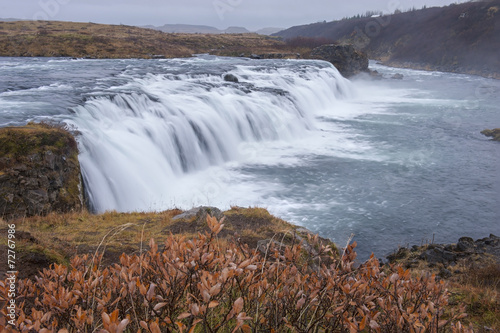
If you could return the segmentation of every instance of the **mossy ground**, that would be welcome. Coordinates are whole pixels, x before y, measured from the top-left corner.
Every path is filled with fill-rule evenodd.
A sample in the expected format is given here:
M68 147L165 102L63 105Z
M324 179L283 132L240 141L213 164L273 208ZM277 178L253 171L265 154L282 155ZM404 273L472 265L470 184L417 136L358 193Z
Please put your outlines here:
M0 156L5 164L7 159L13 164L21 162L22 163L30 161L30 156L37 154L42 154L47 151L52 151L53 154L60 155L66 155L69 150L75 150L71 157L77 160L76 142L71 134L67 130L62 127L45 123L36 123L30 122L26 126L16 127L6 127L0 128ZM10 165L4 165L5 168ZM0 165L1 170L3 165Z

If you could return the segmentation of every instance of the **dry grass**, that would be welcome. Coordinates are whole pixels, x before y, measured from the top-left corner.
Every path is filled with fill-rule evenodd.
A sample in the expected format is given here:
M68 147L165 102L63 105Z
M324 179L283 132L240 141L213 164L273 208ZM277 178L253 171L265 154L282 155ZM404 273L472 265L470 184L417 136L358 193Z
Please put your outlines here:
M297 52L283 42L271 37L254 34L224 34L220 35L198 34L179 34L165 33L155 30L123 25L112 25L51 21L18 21L14 22L0 22L0 56L57 56L103 58L149 58L153 55L161 55L168 58L177 57L187 57L199 53L211 53L219 55L235 55L256 53L281 52Z
M8 222L16 224L16 232L30 235L21 240L22 250L29 251L42 248L60 263L68 262L70 257L77 254L104 253L104 259L107 263L118 262L119 256L123 253L131 254L140 252L141 248L147 248L144 242L154 237L158 243L162 243L172 234L180 234L187 238L193 238L201 232L208 230L208 226L194 217L187 220L182 219L173 220L173 217L183 212L178 208L166 211L145 213L137 212L129 213L107 212L99 215L91 214L86 211L61 214L57 213L13 220ZM257 241L271 238L275 236L280 237L287 233L293 234L297 227L273 216L267 210L260 208L248 208L234 207L223 214L227 215L224 231L220 235L221 240L233 239L249 245L254 249ZM0 230L7 229L7 221L0 220ZM333 246L331 242L325 241Z

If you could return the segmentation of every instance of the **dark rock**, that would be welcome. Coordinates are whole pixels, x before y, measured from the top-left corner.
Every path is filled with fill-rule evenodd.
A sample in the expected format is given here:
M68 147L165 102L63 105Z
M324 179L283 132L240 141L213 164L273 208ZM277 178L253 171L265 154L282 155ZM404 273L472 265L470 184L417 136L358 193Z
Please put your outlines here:
M458 242L456 246L456 248L457 250L462 252L473 251L475 247L474 241L472 238L468 237L461 237Z
M343 45L327 44L314 48L311 53L311 59L319 59L328 61L336 67L343 76L349 77L362 72L366 72L368 69L368 57L364 52L355 50L354 45Z
M453 252L444 250L444 249L440 247L436 247L432 249L429 249L420 255L420 259L425 260L429 263L435 263L433 264L440 263L447 264L456 261L457 257Z
M403 247L400 247L397 252L394 253L387 256L387 259L391 262L401 259L403 259L407 257L409 253L409 251L407 248Z
M446 279L452 276L452 272L449 270L445 268L444 268L440 271L439 275L441 278Z
M390 78L395 79L402 80L404 77L402 74L398 73L395 74Z
M260 56L255 54L251 54L250 57L252 59L261 59L261 57Z
M207 214L220 220L224 215L221 210L215 207L201 206L200 207L196 207L181 214L175 216L172 220L182 220L180 219L189 220L195 218L196 221L206 221Z
M239 80L235 75L231 74L225 74L224 77L223 77L226 82L231 82L238 83L239 81Z
M482 134L488 137L492 137L494 141L500 141L500 128L495 128L497 129L489 130L491 129L486 129L482 131L481 130L481 135Z
M62 128L45 124L37 124L31 123L24 127L9 127L0 129L0 211L3 217L7 219L23 216L43 215L52 212L66 212L79 210L83 209L83 200L77 144L73 136L67 131Z

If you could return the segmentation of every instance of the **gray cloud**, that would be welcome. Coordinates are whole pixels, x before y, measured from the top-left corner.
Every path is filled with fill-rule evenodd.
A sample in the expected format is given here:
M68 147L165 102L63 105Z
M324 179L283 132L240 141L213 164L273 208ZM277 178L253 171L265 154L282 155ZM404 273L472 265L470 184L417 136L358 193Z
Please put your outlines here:
M420 8L425 5L429 7L446 5L458 1L448 0L357 0L348 2L337 0L222 0L140 0L24 0L20 1L0 0L0 17L7 18L11 17L27 19L44 19L118 24L143 25L149 24L160 25L168 23L201 24L224 28L231 26L243 26L249 29L256 29L264 27L289 27L295 25L311 23L324 20L329 21L348 16L364 13L368 10L389 12L398 9Z

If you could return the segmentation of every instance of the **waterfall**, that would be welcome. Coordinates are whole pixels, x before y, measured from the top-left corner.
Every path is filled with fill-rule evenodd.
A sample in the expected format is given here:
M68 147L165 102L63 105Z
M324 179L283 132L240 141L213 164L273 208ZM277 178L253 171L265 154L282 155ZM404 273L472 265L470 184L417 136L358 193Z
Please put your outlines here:
M343 78L334 67L322 62L302 62L281 66L253 66L241 64L232 67L229 72L240 79L237 83L224 81L223 74L183 73L171 73L134 75L129 72L123 74L119 85L110 87L87 97L81 105L74 107L72 116L64 121L75 126L81 134L78 138L82 173L88 197L94 210L100 212L108 210L129 211L152 210L151 202L169 201L180 185L179 179L208 168L241 159L241 143L265 144L274 141L291 141L306 137L316 129L315 114L332 108L336 100L351 93L350 82Z

